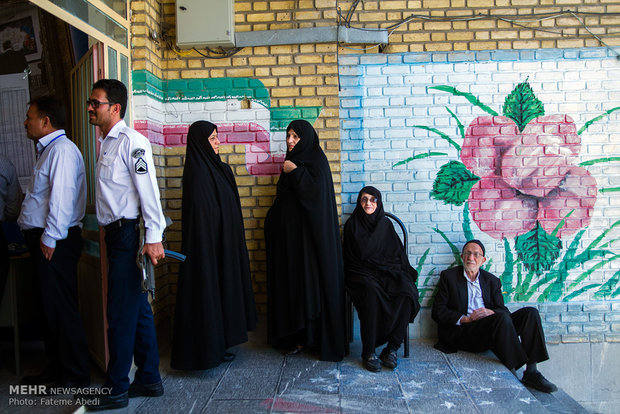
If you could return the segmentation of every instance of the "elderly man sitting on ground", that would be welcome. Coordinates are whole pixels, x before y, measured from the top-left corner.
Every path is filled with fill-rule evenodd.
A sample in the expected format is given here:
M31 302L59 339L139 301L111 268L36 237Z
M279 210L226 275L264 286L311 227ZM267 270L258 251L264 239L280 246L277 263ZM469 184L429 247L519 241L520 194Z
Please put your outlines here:
M525 307L512 313L505 307L502 294L501 282L497 277L481 268L482 264L486 261L484 245L478 240L470 240L464 245L461 257L464 264L441 272L438 290L432 309L432 318L438 325L439 342L434 346L443 352L452 353L459 349L472 352L479 352L491 349L511 372L516 375L515 370L526 364L526 368L521 381L524 385L546 393L556 391L557 387L546 379L537 369L537 363L549 359L538 309Z

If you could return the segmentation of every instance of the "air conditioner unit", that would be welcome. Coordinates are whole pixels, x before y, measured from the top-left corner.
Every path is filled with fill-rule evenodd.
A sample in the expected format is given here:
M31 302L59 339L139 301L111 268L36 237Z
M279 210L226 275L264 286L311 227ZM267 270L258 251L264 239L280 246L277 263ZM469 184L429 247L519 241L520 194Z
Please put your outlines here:
M176 5L176 26L177 46L180 48L207 47L235 47L234 20L234 0L177 0Z

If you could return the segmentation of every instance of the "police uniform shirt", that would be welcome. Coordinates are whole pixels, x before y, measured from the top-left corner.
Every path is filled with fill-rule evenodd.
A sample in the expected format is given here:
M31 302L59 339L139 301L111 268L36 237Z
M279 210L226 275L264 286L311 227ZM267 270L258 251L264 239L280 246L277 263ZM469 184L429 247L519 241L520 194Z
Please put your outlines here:
M97 218L100 225L104 226L122 218L131 219L137 218L141 213L145 223L145 243L152 243L161 242L165 225L165 221L160 202L160 195L155 173L151 145L147 138L128 126L122 119L113 127L105 138L100 138L101 146L96 166L96 206Z
M41 239L44 244L51 248L55 248L57 240L65 239L68 234L68 229L74 226L82 226L81 221L84 217L86 202L86 190L85 169L82 155L76 145L67 138L64 130L56 130L37 141L37 150L38 158L34 167L34 171L26 192L18 222L21 229L43 228L44 232Z

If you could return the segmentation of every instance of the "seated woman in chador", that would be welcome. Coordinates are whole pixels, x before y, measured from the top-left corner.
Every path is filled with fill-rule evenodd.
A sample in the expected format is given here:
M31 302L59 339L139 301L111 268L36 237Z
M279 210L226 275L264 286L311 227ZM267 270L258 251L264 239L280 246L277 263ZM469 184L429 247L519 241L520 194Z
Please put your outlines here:
M410 265L406 252L390 220L385 216L380 191L370 185L362 189L358 195L356 208L344 226L344 243L345 285L358 312L363 350L362 358L365 369L375 372L381 370L381 364L393 370L397 365L396 352L404 340L408 324L413 321L420 308L418 301L419 296L416 284L418 274ZM375 353L375 348L387 343L378 358Z

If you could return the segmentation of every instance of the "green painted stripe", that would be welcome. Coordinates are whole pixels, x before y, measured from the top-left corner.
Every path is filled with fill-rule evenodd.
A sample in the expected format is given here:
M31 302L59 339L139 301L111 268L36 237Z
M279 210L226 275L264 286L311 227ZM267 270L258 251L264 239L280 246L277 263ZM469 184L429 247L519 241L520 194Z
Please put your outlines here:
M313 124L319 116L322 107L282 107L278 108L271 108L270 131L285 131L290 122L297 119L303 119Z
M313 125L319 115L322 107L287 107L271 108L269 92L260 80L252 78L222 78L210 79L206 78L162 80L146 70L132 71L133 89L134 95L145 95L159 102L196 102L219 101L230 99L249 100L259 103L270 110L270 131L284 131L291 121L297 119L305 119Z
M268 91L260 80L248 78L223 78L209 79L205 78L162 80L146 70L132 71L133 89L134 95L146 95L160 102L175 102L188 101L195 102L234 99L246 99L258 102L267 108L270 108L270 100Z
M579 163L579 166L586 166L593 165L599 163L611 162L616 161L620 161L620 157L605 157L607 158L602 158L590 160Z

